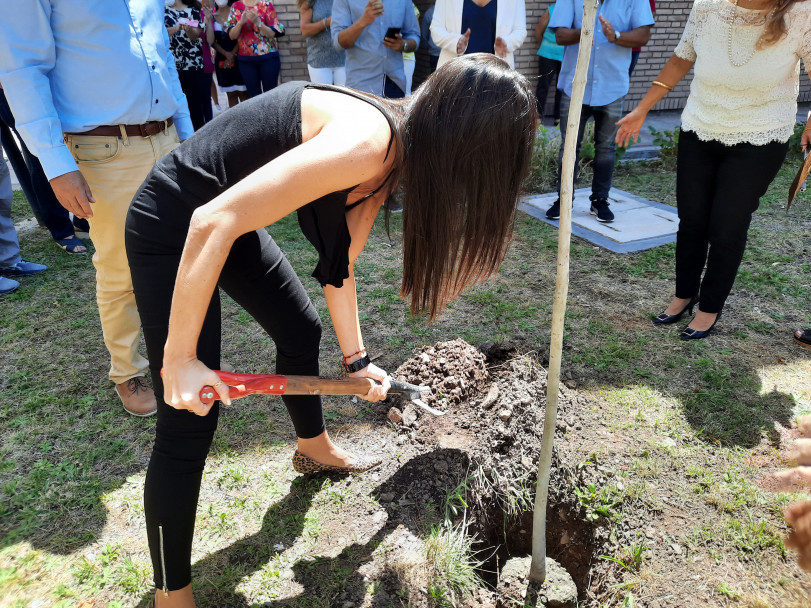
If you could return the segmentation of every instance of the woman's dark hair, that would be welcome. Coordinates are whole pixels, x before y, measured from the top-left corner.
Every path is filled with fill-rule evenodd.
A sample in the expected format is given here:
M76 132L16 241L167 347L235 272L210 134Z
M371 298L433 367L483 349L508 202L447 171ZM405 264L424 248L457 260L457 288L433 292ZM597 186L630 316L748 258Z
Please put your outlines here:
M399 178L403 191L403 244L404 266L401 295L411 297L411 314L428 314L431 321L469 284L485 280L497 271L504 257L512 232L521 186L528 171L532 152L537 114L534 92L527 79L494 55L481 53L458 57L437 69L407 102L401 128L403 159Z

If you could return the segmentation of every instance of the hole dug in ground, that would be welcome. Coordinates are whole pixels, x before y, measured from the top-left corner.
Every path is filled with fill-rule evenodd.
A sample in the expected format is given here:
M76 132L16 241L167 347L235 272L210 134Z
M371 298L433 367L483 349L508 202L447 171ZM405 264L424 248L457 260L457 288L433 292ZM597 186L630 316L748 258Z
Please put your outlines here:
M531 555L532 516L537 464L541 446L546 389L546 372L532 356L516 356L508 345L485 345L480 350L459 339L426 347L397 370L394 377L433 388L428 404L448 412L443 416L432 416L405 402L395 403L389 416L402 436L423 452L421 470L413 472L425 484L452 471L455 475L443 489L445 496L422 496L419 490L411 494L424 505L437 500L448 542L464 545L467 541L473 552L472 565L480 578L477 587L466 594L442 588L442 584L453 586L455 573L446 573L448 581L431 580L430 565L421 569L428 572L425 581L413 579L406 586L425 590L426 605L496 606L499 571L509 558ZM561 462L560 452L555 453L547 513L547 555L556 560L572 575L581 601L600 591L592 569L608 540L608 531L589 519L574 488L580 485L577 464ZM568 427L574 404L586 398L563 386L559 397L558 432L562 434ZM412 593L410 605L423 605ZM434 572L434 579L442 578L443 572ZM419 488L416 478L408 487Z

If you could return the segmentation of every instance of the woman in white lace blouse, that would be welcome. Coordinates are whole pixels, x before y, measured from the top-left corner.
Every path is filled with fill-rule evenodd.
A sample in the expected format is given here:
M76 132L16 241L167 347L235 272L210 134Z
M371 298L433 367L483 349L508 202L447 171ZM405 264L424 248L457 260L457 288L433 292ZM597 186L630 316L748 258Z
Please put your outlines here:
M681 334L682 340L703 339L714 328L732 286L744 252L751 215L784 161L796 119L800 59L811 67L811 0L696 0L679 44L639 105L619 122L617 142L626 145L632 136L636 139L648 112L694 67L694 76L683 114L678 153L677 200L680 223L677 237L675 297L667 308L653 320L658 324L675 323L698 303L698 312ZM811 129L807 124L801 140L804 147L811 143Z

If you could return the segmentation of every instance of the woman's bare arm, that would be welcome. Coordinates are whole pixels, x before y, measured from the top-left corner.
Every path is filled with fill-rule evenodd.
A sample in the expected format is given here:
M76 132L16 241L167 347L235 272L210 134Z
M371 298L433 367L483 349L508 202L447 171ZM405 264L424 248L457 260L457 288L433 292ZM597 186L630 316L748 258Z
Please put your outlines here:
M327 18L314 23L312 20L312 8L301 4L299 8L300 14L300 27L302 35L306 38L313 36L327 29L331 23L331 17L327 17Z
M214 19L213 12L209 9L206 13L206 17L204 21L206 37L206 41L209 46L213 46L215 39L215 34Z
M551 16L548 7L540 19L534 31L534 33L536 40L541 41L545 31L547 27Z
M197 398L197 392L211 377L201 379L199 367L177 379L173 377L174 369L189 365L196 361L197 344L206 310L233 242L241 235L272 224L302 206L322 196L375 178L383 166L389 135L387 124L384 134L375 121L331 121L307 141L278 157L194 212L178 270L171 310L168 337L164 355L166 403L204 414L208 411Z
M338 342L344 355L349 357L365 348L359 319L354 268L355 261L362 251L368 238L378 212L385 198L385 193L380 193L350 211L347 215L347 221L351 237L349 276L340 288L328 285L324 287L324 294ZM389 380L387 374L375 365L371 365L366 368L351 375L358 377L366 377L374 379L381 384L375 386L363 397L371 402L384 399L389 388ZM361 357L357 356L347 360L348 364Z
M652 84L645 96L631 112L617 122L620 127L616 137L616 142L621 145L627 146L633 136L634 141L638 141L639 131L643 125L648 112L670 91L667 87ZM681 81L695 63L673 54L660 72L656 80L672 88Z

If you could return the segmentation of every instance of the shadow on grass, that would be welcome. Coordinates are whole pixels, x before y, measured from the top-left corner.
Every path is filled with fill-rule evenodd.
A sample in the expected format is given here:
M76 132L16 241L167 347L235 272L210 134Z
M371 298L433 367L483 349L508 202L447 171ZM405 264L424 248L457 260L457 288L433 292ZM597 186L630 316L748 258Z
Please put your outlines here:
M767 394L752 393L750 400L743 401L736 395L728 391L708 389L697 387L692 391L684 393L681 398L686 419L696 432L699 437L717 444L753 448L761 442L763 435L767 436L770 444L774 447L780 447L780 437L774 423L790 428L794 415L795 399L789 395L774 391ZM759 380L755 374L749 380Z
M204 558L192 567L197 605L227 608L247 608L254 605L235 589L244 579L267 567L279 552L272 547L280 542L289 547L303 531L304 521L313 499L330 476L319 475L294 479L288 495L265 513L260 531ZM349 544L335 557L302 558L293 566L294 578L304 589L297 597L263 603L270 608L301 608L307 606L335 606L341 593L358 603L367 593L367 585L358 569L373 559L373 554L386 537L402 524L415 536L423 536L426 531L419 523L426 504L417 500L385 503L388 519L366 542ZM439 500L460 483L468 466L468 457L463 451L450 449L441 449L411 459L371 492L376 498L388 493L404 497L417 480L436 478L434 462L440 459L452 464L449 470L460 472L448 474L441 482L432 486L431 499ZM391 594L400 591L400 584L394 571L387 571L382 578L385 582L374 594L373 606L390 606ZM272 577L280 576L271 566L268 574ZM146 596L138 606L146 606L150 596ZM284 533L279 535L281 521Z
M792 395L776 391L764 393L762 381L757 370L771 362L767 344L739 342L730 348L729 330L723 329L700 344L686 343L671 335L664 339L659 352L652 359L650 346L644 346L660 329L636 329L623 332L607 330L605 324L600 323L602 336L599 343L571 358L580 368L572 376L611 385L621 390L631 385L646 386L658 393L678 400L684 416L698 438L710 444L754 448L766 436L773 445L778 445L779 438L775 423L789 428L795 413L796 401ZM748 353L745 359L736 355L739 349L761 349L764 355Z

